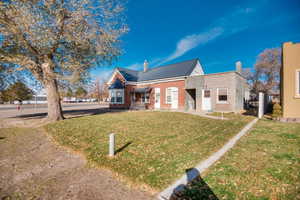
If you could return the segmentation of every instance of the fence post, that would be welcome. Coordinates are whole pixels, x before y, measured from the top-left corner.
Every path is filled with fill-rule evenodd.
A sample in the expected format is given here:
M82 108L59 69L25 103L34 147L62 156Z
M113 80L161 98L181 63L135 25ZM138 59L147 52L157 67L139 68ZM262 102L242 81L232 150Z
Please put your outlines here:
M264 93L260 92L259 93L259 103L258 114L258 118L262 118L264 114L264 109L265 111L264 106Z
M109 156L112 157L113 157L115 153L114 149L115 151L114 145L115 147L115 134L113 133L112 132L109 136Z

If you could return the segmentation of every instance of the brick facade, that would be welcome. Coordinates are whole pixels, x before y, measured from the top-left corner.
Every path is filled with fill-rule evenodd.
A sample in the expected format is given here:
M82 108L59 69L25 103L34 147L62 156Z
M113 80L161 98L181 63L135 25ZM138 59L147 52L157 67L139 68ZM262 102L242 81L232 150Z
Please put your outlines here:
M185 106L185 80L179 80L175 81L172 81L156 83L147 84L129 85L125 85L124 93L124 104L110 104L110 108L120 108L129 109L132 102L132 98L133 92L135 88L147 88L147 87L151 88L150 93L149 103L145 103L146 108L149 109L154 109L155 99L155 88L160 88L160 109L171 109L171 104L167 104L166 101L166 89L169 87L177 87L178 89L178 108L179 110L183 110ZM113 81L117 79L118 78L122 81L124 82L124 78L122 77L117 73L113 79ZM136 101L140 101L140 99L139 94L136 94Z

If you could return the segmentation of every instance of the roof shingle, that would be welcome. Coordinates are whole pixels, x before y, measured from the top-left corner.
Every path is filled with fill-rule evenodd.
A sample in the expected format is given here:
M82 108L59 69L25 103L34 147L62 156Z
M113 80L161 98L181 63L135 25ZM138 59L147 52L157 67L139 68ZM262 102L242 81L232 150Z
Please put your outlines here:
M171 78L176 77L189 76L195 67L198 61L198 59L192 59L194 60L190 60L178 63L166 65L164 66L148 69L149 70L145 72L141 71L130 70L125 68L118 68L119 71L127 81L137 82L155 80L160 79Z

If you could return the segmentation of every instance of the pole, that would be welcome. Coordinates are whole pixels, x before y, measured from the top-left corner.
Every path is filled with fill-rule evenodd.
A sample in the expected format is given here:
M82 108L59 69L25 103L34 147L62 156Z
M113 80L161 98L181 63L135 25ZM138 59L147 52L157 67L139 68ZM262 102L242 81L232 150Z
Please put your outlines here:
M114 151L115 147L114 149L115 143L115 134L113 133L112 132L109 136L109 156L112 157L113 157L115 153Z
M258 118L262 118L264 114L264 95L261 91L259 94L259 103L258 114Z

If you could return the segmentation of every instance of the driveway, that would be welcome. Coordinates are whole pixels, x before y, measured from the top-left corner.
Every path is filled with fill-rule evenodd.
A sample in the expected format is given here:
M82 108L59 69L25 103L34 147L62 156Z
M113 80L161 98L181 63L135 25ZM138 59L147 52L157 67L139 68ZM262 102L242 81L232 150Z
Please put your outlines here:
M61 147L57 146L45 132L42 128L17 128L3 129L0 129L0 199L71 199L86 200L91 199L116 200L120 199L125 200L146 199L144 200L153 199L149 193L130 188L119 180L109 171L102 169L91 168L87 164L85 159L80 155L73 152L69 152Z

